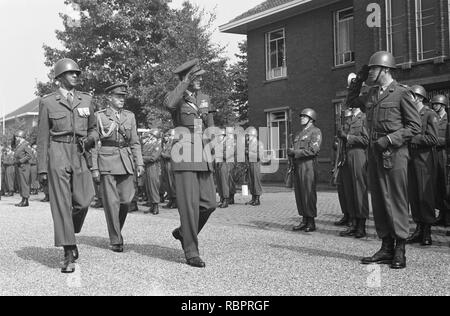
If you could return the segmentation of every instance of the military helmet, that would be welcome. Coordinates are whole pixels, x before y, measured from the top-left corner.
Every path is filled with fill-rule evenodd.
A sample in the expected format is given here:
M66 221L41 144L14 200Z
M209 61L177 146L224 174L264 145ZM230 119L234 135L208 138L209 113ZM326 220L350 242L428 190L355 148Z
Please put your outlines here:
M19 130L14 134L15 137L19 137L24 138L26 137L26 133L24 132L25 131Z
M376 53L370 58L369 65L369 67L375 67L377 66L386 68L395 69L397 68L395 58L392 53L384 51L380 51Z
M56 63L54 67L54 72L55 78L57 78L63 74L67 72L75 72L79 74L81 73L81 71L77 63L71 59L65 58L63 59L62 59L57 62Z
M446 96L442 95L436 95L431 101L432 104L440 104L446 107L450 106L449 105L448 98Z
M254 127L250 127L247 129L247 133L250 137L251 136L257 137L258 135L258 130Z
M304 109L301 113L300 116L305 116L310 118L311 120L316 121L317 121L317 115L316 111L312 110L314 109L306 108L308 109Z
M419 96L423 97L426 102L428 100L427 93L424 87L420 85L415 85L411 87L412 92L416 95Z

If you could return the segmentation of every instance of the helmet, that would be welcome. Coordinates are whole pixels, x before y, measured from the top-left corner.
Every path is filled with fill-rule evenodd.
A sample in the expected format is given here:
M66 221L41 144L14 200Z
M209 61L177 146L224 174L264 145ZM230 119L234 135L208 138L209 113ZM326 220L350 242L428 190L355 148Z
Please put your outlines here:
M304 109L301 113L300 116L305 116L310 118L311 120L316 121L317 119L317 114L313 109L307 108L308 109Z
M369 65L369 67L373 67L378 66L387 68L396 69L397 68L395 58L392 53L384 51L380 51L376 53L370 58Z
M423 97L426 100L428 100L427 93L424 87L419 85L414 85L414 86L410 88L415 95Z
M440 104L446 107L450 106L449 105L448 98L446 96L442 95L437 95L432 99L431 103L434 104Z
M17 137L25 138L26 134L24 131L20 130L19 130L14 134L16 138Z
M55 78L57 78L63 74L67 72L76 72L80 74L82 72L81 71L77 63L71 59L65 58L63 59L62 59L57 62L56 63L54 67Z
M247 134L250 136L258 137L256 136L258 136L258 132L256 128L254 127L250 127L247 130Z

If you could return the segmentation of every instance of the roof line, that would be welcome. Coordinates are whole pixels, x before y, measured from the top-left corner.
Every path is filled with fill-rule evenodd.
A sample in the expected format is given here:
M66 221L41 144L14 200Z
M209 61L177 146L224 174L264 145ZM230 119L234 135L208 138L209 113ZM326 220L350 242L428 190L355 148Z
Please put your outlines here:
M290 2L259 13L250 16L221 26L219 28L220 32L225 32L229 30L260 19L277 13L285 11L308 2L310 2L313 0L295 0Z
M39 112L26 112L28 113L23 113L19 115L5 118L5 122L15 119L27 116L38 116L39 114Z

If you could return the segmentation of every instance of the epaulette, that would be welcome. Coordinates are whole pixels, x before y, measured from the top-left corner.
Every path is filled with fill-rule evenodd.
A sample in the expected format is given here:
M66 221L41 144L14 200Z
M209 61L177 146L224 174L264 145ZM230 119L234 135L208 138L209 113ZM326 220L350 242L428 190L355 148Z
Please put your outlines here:
M54 92L52 92L52 93L42 96L41 100L42 99L45 99L58 93Z
M103 110L96 111L95 114L98 114L106 112L106 109L101 109Z
M412 91L410 86L403 84L398 84L398 86L399 86L406 89L407 90Z

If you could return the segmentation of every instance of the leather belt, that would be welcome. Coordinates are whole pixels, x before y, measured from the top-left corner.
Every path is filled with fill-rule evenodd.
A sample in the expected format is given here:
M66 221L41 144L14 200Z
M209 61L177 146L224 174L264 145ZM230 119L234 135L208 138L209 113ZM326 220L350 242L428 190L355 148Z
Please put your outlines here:
M113 147L122 148L126 148L130 147L128 143L123 142L109 141L102 141L102 147Z
M70 135L66 135L62 136L52 136L51 140L54 142L61 143L65 143L72 144L70 143L77 144L81 139L81 137Z
M388 136L390 134L378 132L373 132L371 137L372 141L378 141L380 138Z

